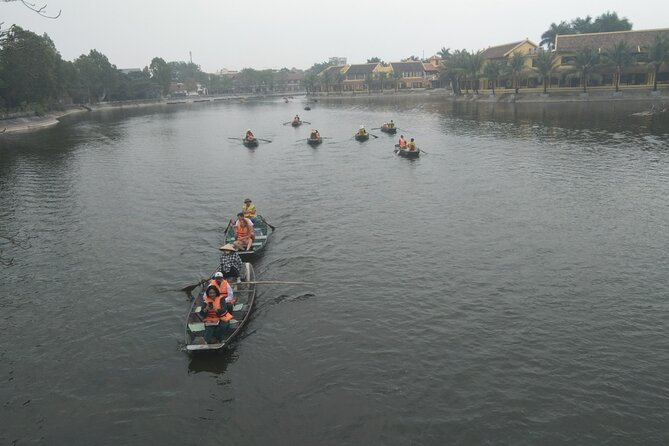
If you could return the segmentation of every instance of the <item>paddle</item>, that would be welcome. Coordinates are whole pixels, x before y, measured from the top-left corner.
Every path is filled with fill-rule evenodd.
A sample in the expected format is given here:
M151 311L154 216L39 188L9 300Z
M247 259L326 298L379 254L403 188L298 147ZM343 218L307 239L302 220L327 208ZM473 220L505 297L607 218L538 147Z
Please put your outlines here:
M179 291L181 291L189 293L193 291L196 287L200 286L207 282L210 279L202 279L201 281L195 284L184 287Z
M261 216L262 221L274 231L275 229L276 231L276 227L270 224L266 221L264 217Z
M287 122L283 123L284 126L292 123L292 121Z
M310 126L311 122L305 121L304 121L300 121L303 123L309 124Z
M269 143L273 142L271 141L273 140L269 140L260 138L256 138L257 140L262 141Z
M226 139L235 140L242 140L246 139L244 138L229 137Z
M375 138L380 138L378 136L370 133L368 134L372 136Z

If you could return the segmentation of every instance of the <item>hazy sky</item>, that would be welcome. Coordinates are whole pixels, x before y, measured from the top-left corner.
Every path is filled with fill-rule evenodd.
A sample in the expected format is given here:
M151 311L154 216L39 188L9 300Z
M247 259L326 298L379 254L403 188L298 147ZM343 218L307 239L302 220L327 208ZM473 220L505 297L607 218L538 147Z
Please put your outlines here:
M403 1L331 0L324 2L313 0L280 1L276 0L47 0L47 11L54 13L62 9L62 15L56 20L41 18L18 2L0 3L0 21L5 29L14 23L39 34L47 32L65 60L72 60L92 49L102 52L119 68L144 68L156 55L168 61L188 60L190 50L194 62L207 72L214 72L221 68L236 69L251 67L256 69L289 67L306 68L331 56L347 57L349 63L362 63L374 56L391 62L412 55L430 57L442 47L475 50L528 38L538 44L541 35L552 23L590 15L594 17L608 11L614 11L633 22L633 29L669 28L669 0L657 0L635 3L628 0L562 0L558 3L518 1L506 2L492 0L464 1L425 0L415 3ZM42 6L41 0L30 0Z

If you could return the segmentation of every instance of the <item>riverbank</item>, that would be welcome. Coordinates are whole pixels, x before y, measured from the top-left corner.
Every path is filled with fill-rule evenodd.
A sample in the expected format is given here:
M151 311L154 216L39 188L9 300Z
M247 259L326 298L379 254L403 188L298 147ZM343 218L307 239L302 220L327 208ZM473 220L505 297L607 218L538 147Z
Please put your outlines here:
M157 100L125 101L102 103L87 105L75 105L64 110L49 112L41 115L25 116L15 118L0 120L0 135L7 134L30 132L41 130L57 125L64 117L71 117L97 111L130 108L157 107L168 107L183 104L226 101L244 101L248 99L260 98L266 96L237 96L198 96Z
M371 98L414 97L424 96L432 99L436 98L454 102L504 103L533 104L607 102L615 103L622 102L636 102L647 103L649 111L666 109L669 104L669 90L663 89L654 92L648 88L629 87L618 92L609 87L592 87L584 94L581 89L569 89L551 90L545 95L542 90L532 89L520 90L518 94L504 90L497 90L494 95L491 90L482 90L477 94L472 93L455 96L452 91L444 88L428 90L427 89L374 91L370 94L365 92L347 92L340 94L311 93L307 96L312 99L335 101L363 100ZM63 118L103 110L150 107L168 107L186 104L226 101L239 101L283 97L285 93L269 95L200 96L155 100L114 102L75 106L62 111L51 112L38 116L27 116L0 121L0 135L36 131L57 125ZM305 93L294 94L300 96Z

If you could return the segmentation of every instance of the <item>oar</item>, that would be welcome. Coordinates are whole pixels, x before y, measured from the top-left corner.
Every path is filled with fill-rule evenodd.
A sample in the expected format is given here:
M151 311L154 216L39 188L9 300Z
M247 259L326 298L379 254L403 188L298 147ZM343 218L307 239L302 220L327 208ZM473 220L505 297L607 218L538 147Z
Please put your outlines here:
M238 138L232 137L228 137L228 139L233 140L242 140L245 138Z
M272 141L273 140L269 140L260 138L255 138L258 139L260 141L265 141L263 142L271 143Z
M302 138L304 139L300 139L296 140L296 142L305 141L309 139L307 138Z
M302 123L311 124L311 122L305 121L301 121Z
M424 149L419 149L420 152L427 154L429 154L429 153L423 150Z
M266 221L264 217L261 216L262 221L274 231L275 229L276 231L276 227L270 224Z
M368 134L372 136L375 138L380 138L378 136L370 133Z
M195 284L184 287L179 291L181 291L189 293L192 291L197 287L202 285L208 281L210 279L202 279L201 281Z
M283 123L283 125L287 125L292 123L292 121L287 122Z
M245 282L243 281L239 283L242 284L298 284L309 285L313 285L313 283L306 282L302 282L280 281L276 281L271 280L267 281L253 281Z

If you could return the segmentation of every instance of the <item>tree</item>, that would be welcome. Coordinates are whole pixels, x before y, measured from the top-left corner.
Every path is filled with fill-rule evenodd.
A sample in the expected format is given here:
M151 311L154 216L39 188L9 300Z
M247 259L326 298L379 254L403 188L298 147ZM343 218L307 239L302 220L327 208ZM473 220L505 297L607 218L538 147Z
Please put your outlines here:
M451 53L450 50L447 50L448 57L442 60L442 68L440 72L440 79L449 81L451 85L454 94L458 95L462 94L461 89L461 82L465 77L467 72L466 65L466 61L469 53L465 49L461 50L456 50Z
M149 67L150 72L152 80L159 86L163 95L167 95L169 91L169 86L172 79L172 71L170 66L160 57L153 58Z
M381 86L381 90L383 93L385 82L388 76L388 73L386 72L380 72L378 75L378 77L380 81Z
M600 59L599 54L596 50L588 47L577 50L573 60L571 64L574 70L579 73L580 78L583 88L583 93L587 92L587 85L590 75L594 69L599 63Z
M447 59L451 57L451 55L450 48L448 48L442 47L441 50L438 51L437 54L442 60L442 61Z
M475 53L469 53L466 58L466 69L467 73L470 78L472 83L471 87L477 95L479 91L479 82L478 78L482 70L484 61L482 51L478 51Z
M556 35L574 34L575 32L571 25L564 21L563 21L558 24L552 23L547 31L546 31L541 35L542 41L541 39L540 45L545 46L547 49L552 50L555 48Z
M609 11L597 17L592 24L589 32L599 33L604 32L627 31L632 30L632 25L626 17L619 18L616 12L608 12Z
M345 79L345 76L340 70L336 70L333 78L335 82L339 89L340 94L343 93L343 83Z
M575 33L588 33L593 32L592 24L592 17L588 15L584 18L576 18L571 21L571 26Z
M615 92L618 92L620 80L623 68L631 65L634 59L631 48L624 39L612 45L614 46L604 53L605 60L616 66Z
M508 63L508 67L513 79L515 89L515 93L518 94L519 90L520 79L525 70L525 55L517 51L512 54L512 56Z
M367 59L367 63L382 63L382 60L380 58L376 57L372 57L372 58Z
M393 70L392 75L394 82L395 88L395 92L397 92L400 81L402 78L402 73L398 71Z
M62 90L58 77L62 60L51 39L45 34L41 36L14 25L7 31L0 44L0 95L8 107L16 107L22 104L42 104L47 105L53 102Z
M368 94L372 95L371 94L371 89L373 81L373 74L371 71L365 74L364 83L367 86Z
M492 94L495 95L495 88L497 85L499 78L503 72L505 67L504 63L498 60L488 60L484 67L483 71L484 75L488 80L492 81Z
M664 35L657 35L655 40L649 49L648 57L649 59L649 65L653 68L654 74L654 84L653 91L657 91L657 74L662 64L669 64L669 43Z
M540 49L534 61L535 65L534 70L541 76L544 87L543 93L546 94L548 85L550 82L551 74L559 64L557 55L551 51Z
M107 96L107 92L115 88L118 77L118 72L115 66L111 64L105 55L93 49L86 55L81 55L74 63L80 75L80 79L87 92L87 102L95 102L105 100Z

